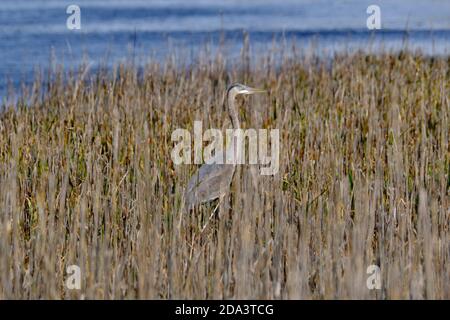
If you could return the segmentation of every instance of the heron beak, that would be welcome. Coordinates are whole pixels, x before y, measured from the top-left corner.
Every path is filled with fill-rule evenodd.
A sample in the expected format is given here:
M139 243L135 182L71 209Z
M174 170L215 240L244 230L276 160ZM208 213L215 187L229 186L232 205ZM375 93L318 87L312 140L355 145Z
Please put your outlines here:
M241 93L246 94L251 94L267 92L266 90L257 88L246 87L244 91Z

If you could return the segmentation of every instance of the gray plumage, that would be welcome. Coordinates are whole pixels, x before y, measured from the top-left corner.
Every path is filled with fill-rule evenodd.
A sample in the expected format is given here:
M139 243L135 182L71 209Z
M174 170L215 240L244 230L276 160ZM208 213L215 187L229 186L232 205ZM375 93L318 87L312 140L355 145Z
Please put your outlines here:
M185 193L185 205L188 210L197 205L221 198L228 192L232 181L235 170L235 164L218 164L217 161L211 161L211 164L203 164L200 168L189 180ZM234 129L239 129L240 127L235 99L238 94L252 94L260 92L264 92L264 90L252 88L241 84L232 84L227 91L227 100L228 110L232 123ZM225 160L223 152L217 152L213 158L215 160L220 158ZM232 150L228 149L225 155Z

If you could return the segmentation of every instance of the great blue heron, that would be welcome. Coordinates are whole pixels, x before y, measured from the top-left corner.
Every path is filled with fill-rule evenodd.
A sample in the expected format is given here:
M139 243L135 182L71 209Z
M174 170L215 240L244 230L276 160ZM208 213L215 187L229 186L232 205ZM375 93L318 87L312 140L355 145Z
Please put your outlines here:
M216 159L224 159L224 153L221 151L215 154L210 164L203 164L200 168L189 180L185 193L185 205L188 210L197 205L218 199L224 197L231 184L232 179L235 171L236 161L231 164L218 164L224 161L213 161ZM237 95L243 94L247 95L256 93L265 92L265 90L253 88L237 83L230 86L227 90L227 102L229 115L234 129L239 129L240 125L235 99ZM237 152L231 149L235 144L233 144L226 150L225 156L230 152ZM237 153L241 149L238 146ZM234 154L236 160L238 156Z

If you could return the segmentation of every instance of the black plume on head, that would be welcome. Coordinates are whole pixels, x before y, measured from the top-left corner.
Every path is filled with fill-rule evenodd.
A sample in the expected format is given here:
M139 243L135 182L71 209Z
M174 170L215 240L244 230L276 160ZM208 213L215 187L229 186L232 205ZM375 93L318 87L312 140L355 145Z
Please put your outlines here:
M239 83L234 83L230 85L227 90L227 93L229 93L231 89L235 88L236 87L240 87L242 90L245 86Z

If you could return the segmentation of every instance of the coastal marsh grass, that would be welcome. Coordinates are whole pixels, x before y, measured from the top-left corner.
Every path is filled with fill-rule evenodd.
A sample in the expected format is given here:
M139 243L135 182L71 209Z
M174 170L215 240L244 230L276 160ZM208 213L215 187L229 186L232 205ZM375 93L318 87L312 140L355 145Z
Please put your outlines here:
M450 60L445 57L431 57L405 52L373 54L357 53L336 55L330 60L310 55L275 58L268 54L252 64L247 57L231 62L221 55L182 66L173 62L148 64L140 70L131 64L122 64L108 71L101 69L91 72L83 66L76 72L55 71L50 82L38 77L32 86L24 87L15 104L4 103L0 111L0 299L247 299L450 299L449 163ZM231 126L224 103L225 88L233 81L268 89L267 95L240 99L242 125L246 128L276 128L280 130L280 169L278 175L251 177L249 165L239 166L226 201L219 205L220 216L207 221L216 203L204 205L189 213L183 211L183 192L189 178L197 169L196 165L173 165L171 134L177 127L192 130L194 120L202 120L204 128L227 128ZM381 267L382 290L368 290L366 268L374 264ZM69 264L81 267L81 290L68 290L65 284Z

